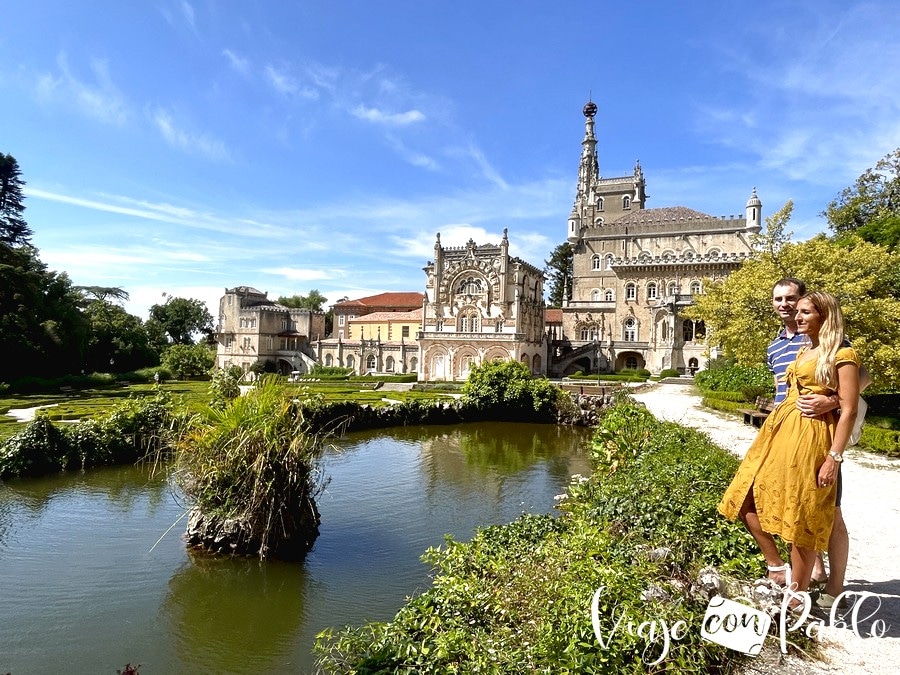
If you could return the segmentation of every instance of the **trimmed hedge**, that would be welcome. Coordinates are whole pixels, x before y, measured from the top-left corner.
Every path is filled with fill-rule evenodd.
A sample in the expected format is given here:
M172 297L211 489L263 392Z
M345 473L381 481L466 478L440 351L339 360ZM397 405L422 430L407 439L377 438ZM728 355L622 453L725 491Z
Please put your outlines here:
M874 452L882 453L891 457L900 457L900 431L873 426L866 423L863 426L858 446L862 449Z

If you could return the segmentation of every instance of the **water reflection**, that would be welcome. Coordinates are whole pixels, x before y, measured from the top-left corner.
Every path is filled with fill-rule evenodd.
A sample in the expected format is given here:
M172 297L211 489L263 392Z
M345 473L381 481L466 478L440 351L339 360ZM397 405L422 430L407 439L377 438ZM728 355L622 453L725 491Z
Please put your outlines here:
M270 561L264 564L257 560L213 558L202 554L189 553L189 561L180 567L169 581L167 595L162 609L176 639L176 648L180 662L190 666L193 672L274 672L290 660L289 655L307 618L306 602L309 583L306 572L302 565Z

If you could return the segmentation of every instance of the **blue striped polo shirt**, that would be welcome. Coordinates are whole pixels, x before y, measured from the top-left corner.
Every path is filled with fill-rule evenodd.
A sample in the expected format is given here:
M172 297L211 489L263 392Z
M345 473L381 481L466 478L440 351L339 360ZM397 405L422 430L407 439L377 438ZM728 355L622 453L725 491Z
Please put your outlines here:
M776 392L774 401L776 405L784 400L787 394L787 384L785 378L786 371L789 365L794 362L800 349L809 343L807 337L803 334L796 333L789 338L784 327L767 348L767 366L776 378Z

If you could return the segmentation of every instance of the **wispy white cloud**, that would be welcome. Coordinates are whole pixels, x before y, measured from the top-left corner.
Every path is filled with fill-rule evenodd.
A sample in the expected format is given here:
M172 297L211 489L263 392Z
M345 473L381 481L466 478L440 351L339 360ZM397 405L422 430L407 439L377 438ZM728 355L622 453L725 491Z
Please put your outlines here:
M101 199L73 196L26 186L24 192L29 197L67 204L93 210L155 221L180 225L202 230L207 230L227 234L237 234L252 238L267 238L288 236L292 230L278 226L257 222L249 228L246 220L225 218L208 212L203 212L163 203L153 203L121 196L99 195Z
M191 28L195 28L195 12L193 6L185 0L181 0L179 6L182 16L186 22Z
M301 85L289 72L279 69L269 63L263 70L265 78L269 85L282 95L314 100L319 98L319 94L317 90L311 87Z
M229 49L225 49L221 52L226 58L233 69L239 73L245 76L249 75L250 71L250 62L248 58L244 57Z
M123 95L112 81L107 62L99 59L90 60L90 69L94 77L94 82L86 82L73 75L69 65L67 56L63 51L57 58L58 74L46 73L39 76L36 85L36 89L39 99L74 109L86 116L104 123L120 126L125 124L129 117L129 107Z
M162 108L157 108L152 114L152 120L163 137L171 146L192 154L200 155L215 161L231 161L231 156L224 142L206 135L193 133L181 129L176 126L171 114Z
M425 115L417 110L410 110L405 112L395 113L389 113L376 108L359 105L350 110L352 115L360 119L371 122L391 126L404 126L421 122L425 120Z
M265 268L261 270L263 273L282 277L292 282L299 281L309 281L324 280L333 278L332 273L324 269L314 269L286 267L279 267L275 268Z

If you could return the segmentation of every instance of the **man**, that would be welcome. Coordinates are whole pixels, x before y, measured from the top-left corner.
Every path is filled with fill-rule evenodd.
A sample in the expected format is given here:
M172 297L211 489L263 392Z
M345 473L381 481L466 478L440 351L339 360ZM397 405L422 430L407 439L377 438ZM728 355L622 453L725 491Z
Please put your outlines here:
M775 379L776 390L775 401L776 405L785 399L787 394L786 371L806 342L805 336L798 333L795 319L797 302L806 292L804 281L793 278L784 278L775 283L772 293L772 306L783 323L783 328L767 348L767 364ZM813 581L827 579L824 592L816 602L820 607L831 608L835 598L842 593L849 551L849 535L841 512L842 480L840 470L838 476L835 518L828 546L830 574L826 573L820 553L813 570ZM797 407L806 418L820 416L838 408L840 402L836 393L830 396L810 394L798 397ZM860 375L860 390L864 389L870 382L868 374L862 369Z

